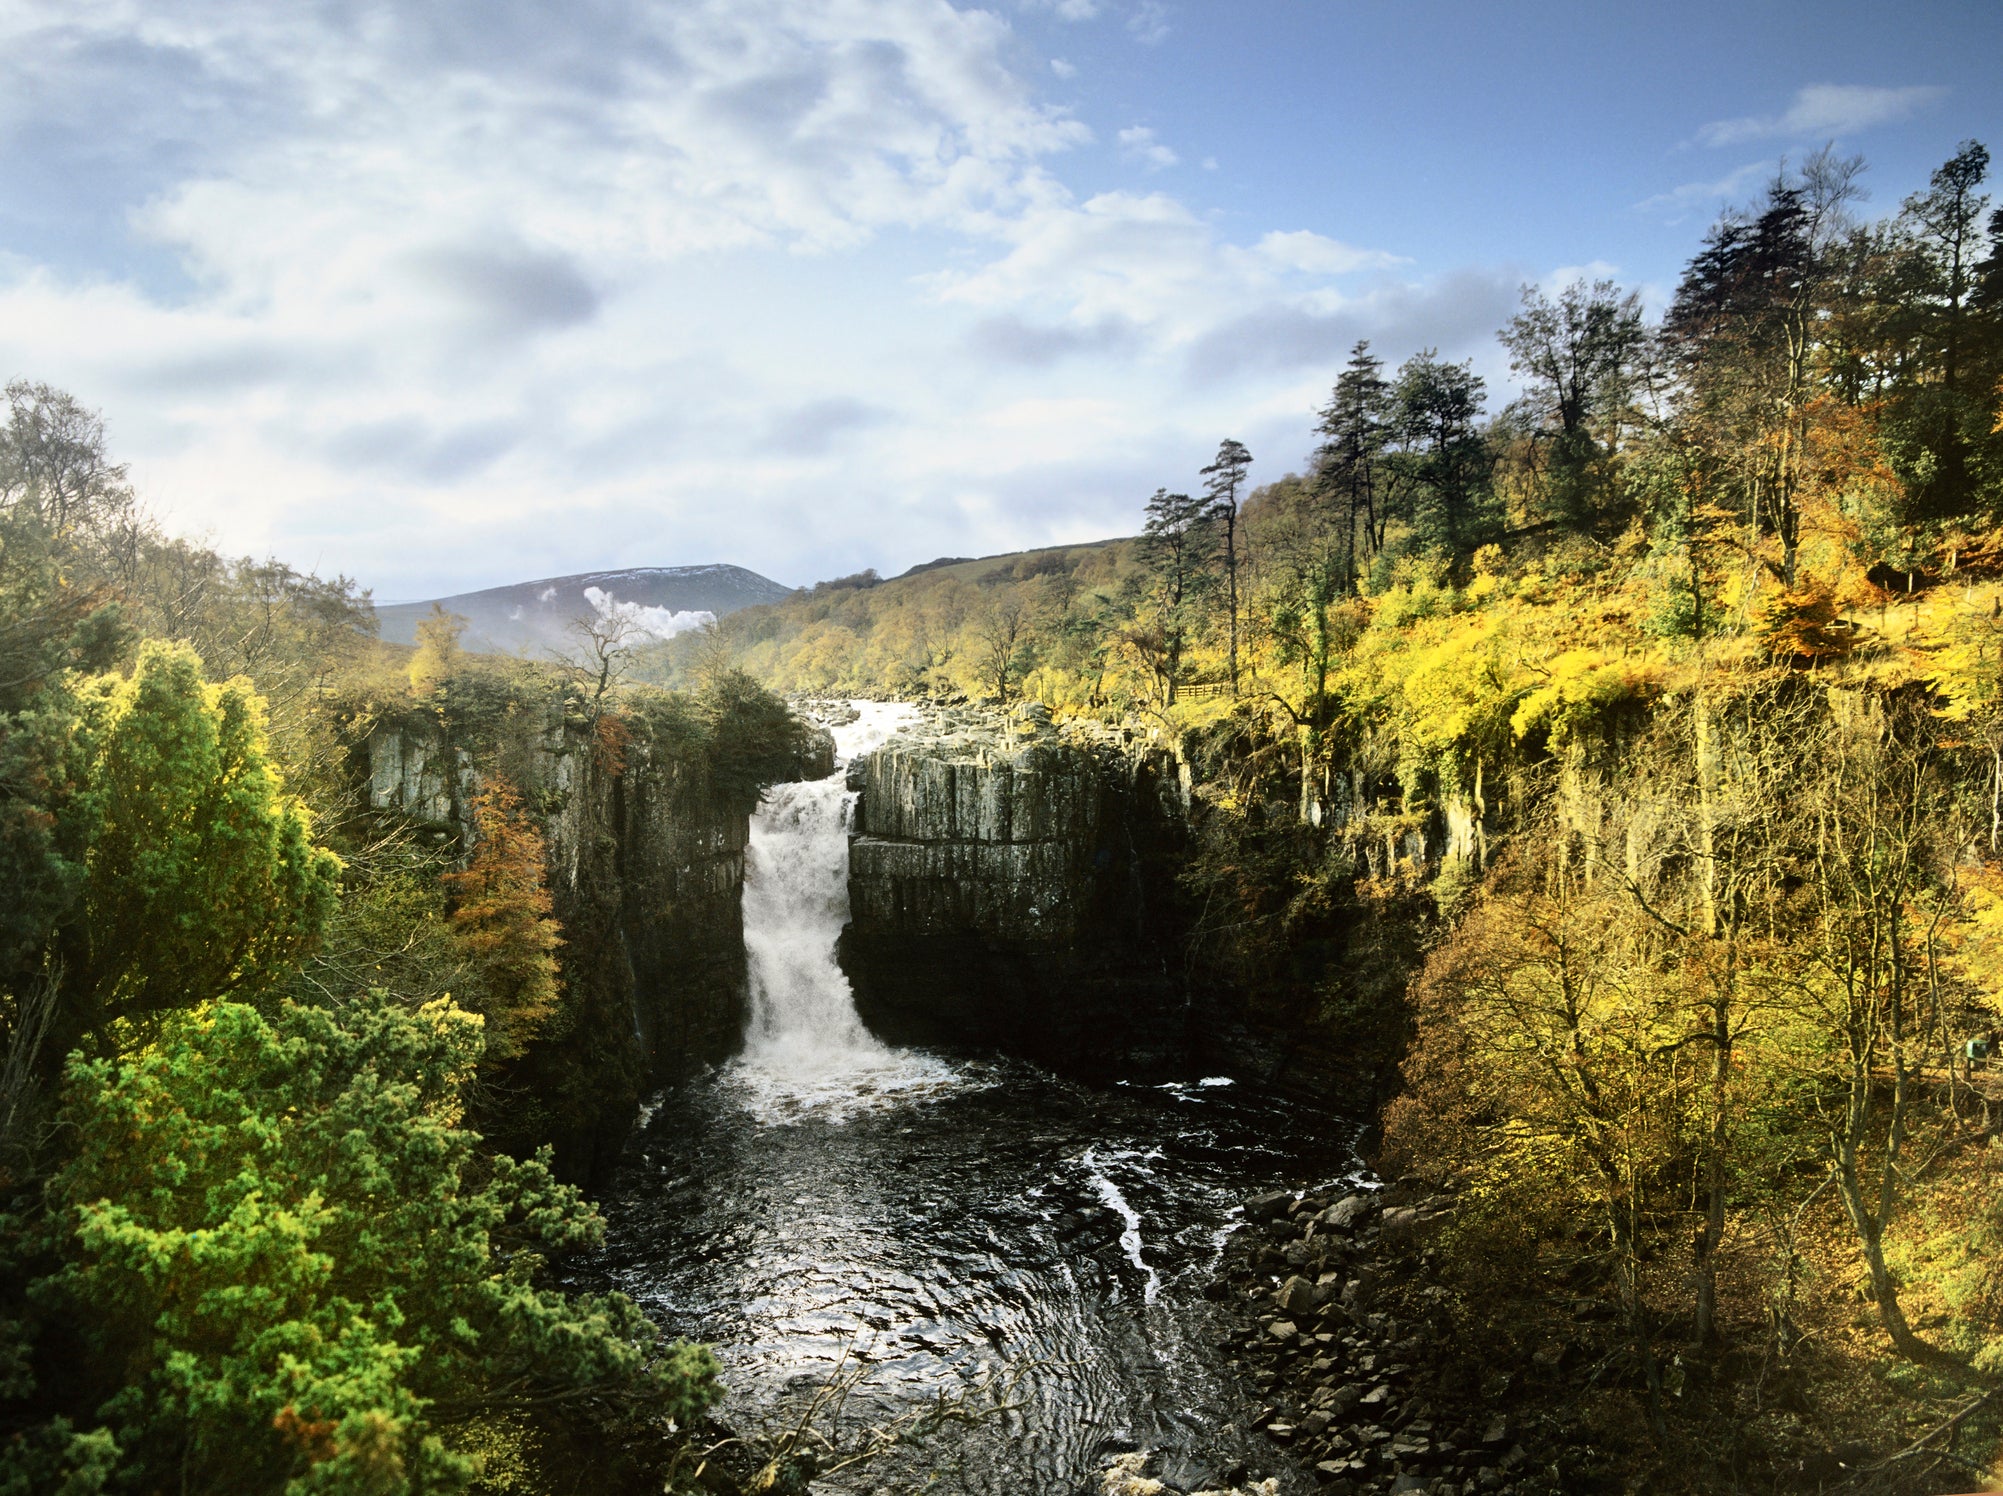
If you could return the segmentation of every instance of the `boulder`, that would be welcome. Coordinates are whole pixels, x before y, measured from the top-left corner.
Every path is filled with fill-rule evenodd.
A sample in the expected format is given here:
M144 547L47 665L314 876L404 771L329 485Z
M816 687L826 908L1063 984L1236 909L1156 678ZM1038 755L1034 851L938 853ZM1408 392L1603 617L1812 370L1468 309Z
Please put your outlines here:
M1303 1315L1320 1303L1315 1287L1299 1275L1288 1278L1275 1293L1275 1302L1279 1309L1291 1315Z
M1245 1203L1243 1209L1245 1220L1254 1223L1262 1223L1283 1217L1292 1201L1290 1191L1273 1191L1252 1196Z
M1368 1215L1374 1203L1369 1195L1358 1193L1352 1193L1321 1212L1316 1219L1318 1224L1324 1227L1347 1231L1353 1230L1358 1222Z

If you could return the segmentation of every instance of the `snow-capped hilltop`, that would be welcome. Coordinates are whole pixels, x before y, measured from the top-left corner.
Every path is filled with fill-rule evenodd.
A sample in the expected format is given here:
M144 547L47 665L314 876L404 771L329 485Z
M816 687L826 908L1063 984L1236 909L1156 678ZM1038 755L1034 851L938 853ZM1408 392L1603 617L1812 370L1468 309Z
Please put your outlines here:
M794 590L745 568L726 563L671 567L627 568L548 578L435 599L440 606L469 620L461 643L468 649L492 652L549 652L573 648L577 641L571 626L576 620L617 613L641 631L662 638L747 607L779 601ZM430 611L434 600L377 605L382 637L389 642L413 644L418 620Z

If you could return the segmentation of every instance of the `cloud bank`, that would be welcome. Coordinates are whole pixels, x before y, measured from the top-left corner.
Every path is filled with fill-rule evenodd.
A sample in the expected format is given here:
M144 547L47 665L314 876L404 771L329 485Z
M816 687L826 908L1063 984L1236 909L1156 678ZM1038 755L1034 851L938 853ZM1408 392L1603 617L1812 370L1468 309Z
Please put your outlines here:
M1150 184L1179 157L1143 125L1099 136L1046 91L1051 72L998 13L931 0L605 0L555 11L518 0L392 0L372 6L272 6L256 0L24 0L0 11L0 148L34 167L0 197L13 248L0 255L0 375L48 378L102 408L143 489L175 527L363 580L388 596L432 595L562 570L731 560L789 579L1129 531L1145 493L1204 459L1221 436L1269 434L1262 474L1297 463L1344 340L1369 334L1388 356L1475 332L1510 277L1419 277L1402 255L1282 223L1231 223ZM1170 36L1175 14L1161 4L1049 0L1046 15L1154 46ZM1068 184L1088 158L1113 163L1128 180L1087 192Z

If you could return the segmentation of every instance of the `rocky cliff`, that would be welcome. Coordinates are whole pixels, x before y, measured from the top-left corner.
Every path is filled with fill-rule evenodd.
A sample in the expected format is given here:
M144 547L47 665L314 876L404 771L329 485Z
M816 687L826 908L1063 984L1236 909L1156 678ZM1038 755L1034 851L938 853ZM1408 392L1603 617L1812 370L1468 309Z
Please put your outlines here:
M434 713L414 711L377 722L362 743L370 807L411 817L463 851L472 843L472 800L486 774L505 774L535 809L546 840L549 884L565 943L560 955L567 994L562 1018L507 1080L503 1116L488 1125L524 1145L553 1142L566 1175L596 1178L616 1155L644 1089L726 1056L741 1039L746 993L741 901L749 805L719 790L703 747L684 732L661 730L642 712L625 718L615 747L561 694L543 701L517 701L482 728L449 726ZM823 733L795 771L809 775L832 770L832 744Z
M859 790L850 863L851 921L842 956L864 1016L877 1031L900 1041L954 1039L995 1045L1057 1063L1087 1062L1113 1054L1177 1064L1190 1046L1187 1008L1176 975L1177 923L1173 894L1173 864L1187 824L1187 781L1175 754L1140 734L1103 728L1056 730L1038 707L1012 715L932 710L918 725L851 766L851 785Z

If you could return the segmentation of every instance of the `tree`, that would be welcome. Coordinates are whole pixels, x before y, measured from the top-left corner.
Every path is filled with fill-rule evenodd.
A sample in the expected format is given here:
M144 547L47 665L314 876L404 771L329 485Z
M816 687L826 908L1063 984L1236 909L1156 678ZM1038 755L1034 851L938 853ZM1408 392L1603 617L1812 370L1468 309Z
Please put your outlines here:
M1228 654L1229 680L1234 697L1238 692L1239 596L1239 511L1238 494L1252 459L1248 450L1234 439L1223 440L1213 462L1200 471L1206 482L1207 517L1223 521L1223 555L1226 578L1226 599L1229 635Z
M1155 679L1164 705L1173 705L1193 609L1205 590L1207 563L1214 544L1209 501L1160 489L1147 502L1143 532L1138 550L1148 580L1145 612L1120 634L1123 642L1143 659Z
M1715 488L1734 501L1745 526L1743 550L1787 588L1795 587L1801 535L1801 499L1808 472L1810 407L1816 395L1816 357L1824 330L1820 307L1835 244L1849 225L1845 206L1859 194L1860 158L1838 159L1828 149L1809 159L1799 174L1775 177L1758 214L1724 214L1686 271L1664 322L1664 335L1680 366L1683 388L1680 414L1705 440ZM1760 544L1768 538L1778 542L1778 560L1763 555Z
M1976 503L1976 453L1988 443L1993 390L1967 380L1977 350L1970 310L1977 283L1981 220L1990 199L1979 192L1991 159L1985 146L1971 139L1932 175L1928 190L1906 198L1899 221L1902 252L1895 257L1904 274L1896 296L1911 325L1910 336L1917 355L1904 370L1890 423L1896 464L1907 487L1906 516L1915 521L1949 519L1969 513Z
M1390 387L1382 376L1382 362L1370 353L1367 339L1355 343L1347 366L1337 380L1318 427L1322 440L1316 452L1317 483L1343 507L1343 590L1354 591L1360 550L1356 537L1360 523L1364 544L1372 554L1381 549L1389 513L1379 513L1377 483L1380 461L1389 438Z
M1939 985L1925 978L1920 922L1940 866L1954 855L1949 810L1921 724L1909 707L1867 704L1823 733L1813 809L1816 837L1809 881L1817 921L1800 990L1806 1011L1827 1039L1821 1117L1827 1136L1827 1163L1868 1273L1869 1289L1886 1332L1901 1356L1932 1361L1938 1354L1910 1329L1885 1252L1885 1237L1898 1211L1907 1173L1905 1149L1919 1096L1919 1057L1938 1022Z
M798 778L816 742L815 728L793 713L787 703L743 670L720 665L705 672L695 694L695 710L703 733L701 746L713 789L723 804L750 813L768 785Z
M1547 507L1557 522L1587 534L1625 520L1614 465L1638 356L1647 341L1638 292L1622 296L1612 281L1578 281L1565 287L1555 302L1531 285L1522 286L1523 309L1501 330L1500 339L1511 356L1511 369L1525 378L1527 403L1539 438L1548 446L1543 476Z
M107 560L129 553L129 539L143 527L124 465L110 461L102 418L67 393L40 382L13 381L4 388L9 420L0 435L0 503L31 502L38 510L54 542L98 564L93 569L102 571Z
M440 688L462 665L463 655L460 641L469 619L449 611L435 601L430 610L416 625L416 648L407 668L413 694L421 698L433 697Z
M1644 1375L1651 1420L1660 1438L1662 1378L1640 1279L1656 1182L1672 1172L1679 1145L1680 1081L1672 1065L1678 1015L1657 934L1627 900L1564 869L1536 875L1520 866L1506 871L1430 958L1413 992L1420 1033L1405 1067L1409 1092L1386 1113L1386 1135L1404 1158L1429 1153L1434 1168L1468 1167L1480 1181L1469 1195L1487 1208L1552 1212L1595 1221L1636 1359Z
M480 1020L440 1001L413 1012L378 994L340 1012L285 1004L269 1015L231 1001L171 1020L156 1044L127 1061L75 1062L63 1117L74 1151L49 1188L65 1236L62 1267L36 1290L52 1319L80 1335L94 1354L78 1374L131 1474L147 1489L384 1493L463 1489L477 1466L452 1446L451 1427L481 1414L569 1402L690 1421L717 1397L716 1363L699 1347L667 1344L622 1294L570 1296L538 1282L545 1254L595 1246L603 1223L575 1190L552 1180L545 1155L524 1162L480 1153L477 1136L458 1126L464 1088L481 1053Z
M1486 388L1469 363L1442 363L1433 350L1424 350L1401 366L1394 391L1397 447L1391 460L1409 496L1415 540L1421 545L1459 562L1488 541L1497 528L1493 521L1492 452L1478 425Z
M454 900L450 927L479 980L482 998L475 1006L486 1021L487 1057L498 1062L518 1058L556 1009L562 995L556 950L563 942L545 880L545 841L524 811L518 790L504 778L494 775L472 802L476 840L466 869L443 877Z
M1006 705L1013 684L1023 672L1033 616L1027 601L1013 588L1007 588L990 598L973 621L973 632L979 647L979 667L982 680L1001 704Z
M1269 586L1265 622L1278 662L1299 672L1291 693L1277 682L1265 695L1285 715L1298 740L1300 772L1299 819L1305 824L1318 818L1317 771L1323 765L1326 735L1334 718L1336 702L1330 688L1330 674L1337 652L1354 632L1353 619L1344 627L1334 611L1354 582L1353 514L1340 514L1326 502L1323 487L1288 478L1254 495L1265 504L1262 546Z
M57 947L72 1011L58 1056L84 1035L99 1034L118 1047L107 1025L138 1024L199 1001L256 995L283 979L315 942L333 904L341 864L334 854L312 844L309 814L285 789L267 753L261 701L243 680L205 684L200 659L187 647L154 642L143 646L131 677L99 676L79 689L79 719L70 778L78 789L59 820L59 844L82 872L78 916L66 924Z

